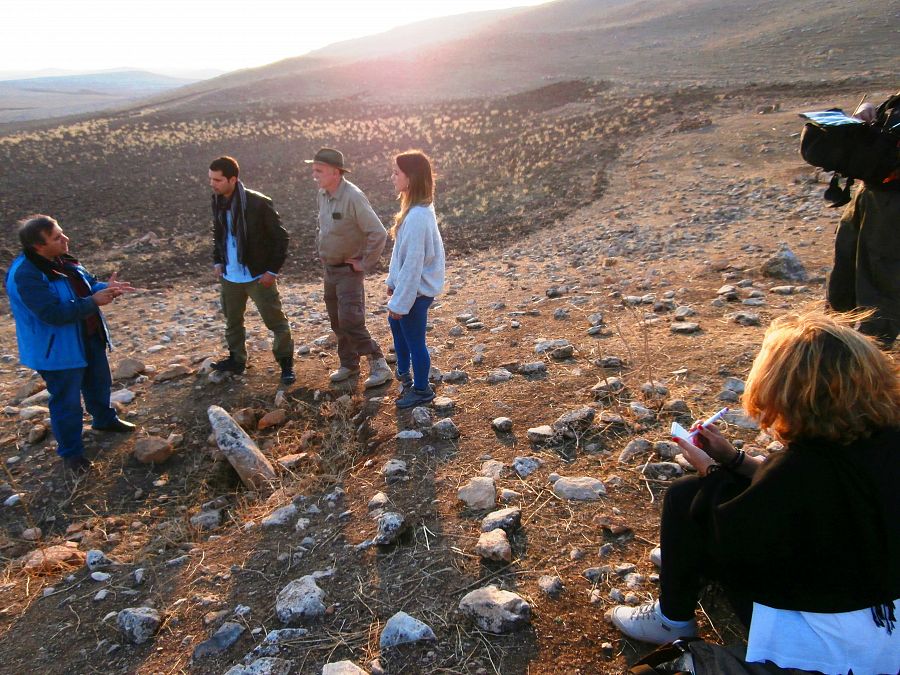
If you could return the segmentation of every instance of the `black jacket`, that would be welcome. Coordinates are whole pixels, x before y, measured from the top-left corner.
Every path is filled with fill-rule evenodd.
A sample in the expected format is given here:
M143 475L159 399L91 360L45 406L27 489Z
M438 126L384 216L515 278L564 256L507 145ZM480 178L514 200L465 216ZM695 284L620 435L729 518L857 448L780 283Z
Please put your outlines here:
M246 189L246 209L244 215L244 227L238 242L240 257L254 277L267 272L278 273L286 260L289 235L282 225L280 217L269 197L253 190ZM226 200L213 194L212 203L214 248L213 253L214 264L226 265ZM239 194L235 191L231 197L236 200Z
M812 439L791 443L785 451L771 455L757 470L751 483L722 469L709 475L692 505L692 515L711 530L709 555L723 568L726 584L744 589L753 600L778 609L831 613L857 610L893 602L900 594L900 432L894 428L844 446Z

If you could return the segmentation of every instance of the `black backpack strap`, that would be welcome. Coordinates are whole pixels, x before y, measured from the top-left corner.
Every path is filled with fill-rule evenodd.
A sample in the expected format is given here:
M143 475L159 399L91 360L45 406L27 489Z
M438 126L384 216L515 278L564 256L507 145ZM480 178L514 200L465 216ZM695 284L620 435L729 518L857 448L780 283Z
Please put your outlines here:
M690 652L689 643L703 641L699 638L681 638L672 642L663 645L647 655L628 669L629 675L659 675L659 671L655 667L672 662ZM667 675L673 675L671 671L666 671Z

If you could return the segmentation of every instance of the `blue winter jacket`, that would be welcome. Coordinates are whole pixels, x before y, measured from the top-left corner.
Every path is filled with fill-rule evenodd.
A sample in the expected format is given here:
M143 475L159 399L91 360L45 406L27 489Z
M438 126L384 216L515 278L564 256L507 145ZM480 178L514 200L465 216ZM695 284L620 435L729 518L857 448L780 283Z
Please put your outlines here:
M19 355L22 364L36 370L57 370L86 367L83 321L92 314L99 314L105 335L108 336L108 330L98 306L92 297L78 298L67 277L47 267L43 270L23 252L13 262L6 276L6 289L15 321ZM94 293L108 285L98 281L73 259L67 257L65 264L73 266L84 279Z

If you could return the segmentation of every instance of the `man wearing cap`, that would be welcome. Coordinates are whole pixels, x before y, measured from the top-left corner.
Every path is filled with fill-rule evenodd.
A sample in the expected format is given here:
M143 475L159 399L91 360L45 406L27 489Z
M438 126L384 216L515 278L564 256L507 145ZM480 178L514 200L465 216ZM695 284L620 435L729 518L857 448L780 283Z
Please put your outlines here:
M215 272L221 283L221 303L226 322L225 336L229 352L229 357L212 364L213 370L241 374L246 369L247 356L244 317L248 297L253 300L266 327L273 332L273 354L281 369L281 383L287 385L294 384L293 355L294 344L288 320L283 311L276 278L286 258L289 237L270 198L245 187L239 179L239 165L233 157L223 156L213 160L209 167L208 176L212 194L213 236L213 258Z
M365 301L364 276L375 268L386 244L387 232L362 191L343 176L348 172L342 152L323 147L311 161L313 177L319 188L317 197L318 213L317 252L323 264L324 297L332 328L337 338L340 367L329 375L331 382L338 383L359 373L360 356L366 355L369 361L369 375L364 384L365 388L377 387L392 379L393 375L378 344L371 336L365 324Z

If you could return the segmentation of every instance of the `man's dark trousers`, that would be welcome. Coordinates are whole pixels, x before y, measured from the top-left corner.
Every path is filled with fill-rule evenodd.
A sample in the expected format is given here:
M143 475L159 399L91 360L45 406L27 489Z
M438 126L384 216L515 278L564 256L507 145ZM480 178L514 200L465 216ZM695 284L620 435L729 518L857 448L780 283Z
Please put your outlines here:
M82 441L83 418L82 395L87 409L92 416L92 425L97 429L115 424L117 418L116 411L110 405L111 376L106 353L106 342L99 333L85 337L85 353L87 367L57 370L43 370L39 371L46 384L50 397L49 406L52 430L58 444L57 453L63 457L83 454L84 448Z
M365 300L364 283L365 273L354 271L349 264L341 265L326 265L324 267L324 298L332 329L337 338L338 353L341 366L355 370L359 367L360 357L364 355L376 359L384 358L383 352L370 334L365 323Z
M267 288L256 280L244 283L234 283L222 278L221 283L221 298L222 310L226 320L225 336L228 349L236 361L241 364L246 364L247 360L245 319L244 318L248 297L253 300L266 327L273 332L273 351L276 361L293 356L294 345L289 322L283 310L278 289L277 282Z

